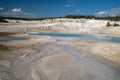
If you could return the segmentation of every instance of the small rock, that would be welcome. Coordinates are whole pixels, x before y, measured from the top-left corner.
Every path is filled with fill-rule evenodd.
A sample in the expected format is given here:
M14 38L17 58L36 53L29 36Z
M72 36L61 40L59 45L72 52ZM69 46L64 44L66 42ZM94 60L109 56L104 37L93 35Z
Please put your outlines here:
M4 60L0 60L0 65L10 68L10 61Z
M36 80L42 80L39 72L37 71L33 71L32 74L33 79Z
M0 72L0 80L10 80L10 77L8 76L9 75L4 72Z

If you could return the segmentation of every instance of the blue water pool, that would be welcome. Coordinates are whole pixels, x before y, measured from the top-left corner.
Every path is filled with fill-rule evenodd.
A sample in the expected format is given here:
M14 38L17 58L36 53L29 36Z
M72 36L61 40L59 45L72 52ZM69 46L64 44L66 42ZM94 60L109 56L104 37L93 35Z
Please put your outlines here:
M29 35L40 36L48 36L59 37L66 38L70 38L75 39L73 38L78 39L92 40L103 41L113 42L120 43L120 37L116 37L103 35L96 35L82 34L76 34L62 33L41 33L39 34L31 34Z

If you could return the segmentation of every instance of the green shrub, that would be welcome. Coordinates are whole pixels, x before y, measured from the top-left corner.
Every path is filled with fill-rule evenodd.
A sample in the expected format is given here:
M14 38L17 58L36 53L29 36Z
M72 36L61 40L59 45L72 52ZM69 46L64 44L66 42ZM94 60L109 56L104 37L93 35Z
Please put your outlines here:
M114 28L116 26L120 26L119 24L115 23L114 24Z
M0 19L0 22L8 23L9 22L3 19Z
M107 22L107 26L106 24L107 27L111 26L110 22Z

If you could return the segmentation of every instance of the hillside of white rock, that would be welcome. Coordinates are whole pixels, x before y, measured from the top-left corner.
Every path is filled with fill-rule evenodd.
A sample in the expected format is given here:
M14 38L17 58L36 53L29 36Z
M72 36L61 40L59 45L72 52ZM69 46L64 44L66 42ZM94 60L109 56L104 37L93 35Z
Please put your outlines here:
M88 33L103 34L112 34L117 35L115 34L119 35L120 33L120 26L116 27L112 26L108 27L106 27L107 23L110 22L110 24L114 24L115 23L120 24L120 22L112 21L102 20L86 19L71 19L61 18L59 19L49 19L41 21L39 20L30 21L24 20L11 20L7 19L7 21L10 23L0 23L0 31L9 32L17 32L21 33L26 32L24 33L39 32L37 33L42 32L58 32L73 33Z

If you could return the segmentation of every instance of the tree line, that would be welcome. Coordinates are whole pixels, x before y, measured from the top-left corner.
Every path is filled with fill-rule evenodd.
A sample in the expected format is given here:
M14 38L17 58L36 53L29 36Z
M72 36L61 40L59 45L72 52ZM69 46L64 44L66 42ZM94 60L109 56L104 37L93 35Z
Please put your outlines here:
M65 18L80 19L80 18L91 19L104 20L116 21L120 21L120 16L115 16L113 17L111 16L99 17L92 15L66 15Z
M85 19L91 19L104 20L116 21L120 21L120 16L116 16L112 17L109 16L105 17L99 17L92 15L65 15L67 16L59 17L49 17L35 18L27 18L13 17L6 17L0 16L0 22L8 22L4 19L8 19L19 20L43 20L50 19L61 18L65 18L78 19L84 18Z

